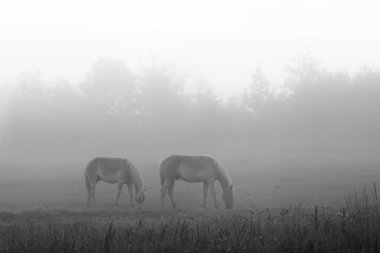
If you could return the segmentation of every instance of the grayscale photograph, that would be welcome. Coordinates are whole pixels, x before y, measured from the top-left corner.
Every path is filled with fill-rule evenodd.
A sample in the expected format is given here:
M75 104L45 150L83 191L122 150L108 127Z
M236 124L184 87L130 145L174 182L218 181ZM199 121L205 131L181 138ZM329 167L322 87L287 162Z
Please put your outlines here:
M0 3L0 253L151 252L179 253L188 252L274 252L380 252L380 101L380 0L324 0L191 0L108 0L5 0Z

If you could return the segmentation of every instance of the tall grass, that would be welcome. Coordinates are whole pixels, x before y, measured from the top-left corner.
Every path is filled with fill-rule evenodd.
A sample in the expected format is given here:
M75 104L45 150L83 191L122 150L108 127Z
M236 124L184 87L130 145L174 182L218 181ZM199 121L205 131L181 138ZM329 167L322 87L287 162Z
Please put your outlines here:
M36 220L36 213L19 222L12 213L1 213L0 240L0 252L174 252L380 252L380 206L375 183L371 190L366 189L361 193L354 192L347 197L346 205L337 211L316 206L311 209L301 205L291 208L278 211L262 210L253 210L246 214L207 216L198 219L193 217L174 217L161 222L151 223L138 219L130 224L121 224L116 220L105 224L87 221L53 221L41 218Z

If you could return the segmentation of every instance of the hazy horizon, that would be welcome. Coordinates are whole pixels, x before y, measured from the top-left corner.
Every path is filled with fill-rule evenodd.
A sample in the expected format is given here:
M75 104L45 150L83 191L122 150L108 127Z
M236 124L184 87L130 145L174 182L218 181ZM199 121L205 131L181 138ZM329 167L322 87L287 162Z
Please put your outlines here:
M380 4L375 1L306 1L295 0L286 2L275 0L262 2L256 1L194 1L187 3L172 1L143 1L133 2L113 1L109 2L95 1L20 1L3 2L0 12L0 30L2 38L0 42L0 82L4 85L13 85L21 73L40 71L45 79L63 78L74 84L83 81L93 62L102 57L108 57L122 60L133 69L137 69L153 57L174 64L177 74L186 76L189 86L204 77L219 96L226 97L250 84L253 72L259 66L271 84L278 87L288 75L284 67L293 60L297 51L308 51L321 61L322 66L334 71L342 71L354 76L364 65L377 70L380 66L379 36L375 32L380 21L377 11Z
M380 200L377 188L380 182L380 35L378 31L380 0L279 0L251 1L197 0L189 1L167 0L111 1L97 0L14 0L0 2L0 252L151 252L370 252L380 248Z
M96 156L119 156L139 160L148 167L170 153L211 154L239 168L237 172L254 173L268 167L281 171L281 163L296 164L299 169L310 162L316 171L330 163L343 172L345 156L349 156L352 163L377 164L376 154L380 148L378 129L379 125L380 36L376 33L380 18L378 11L380 3L373 1L303 1L299 0L239 1L202 1L180 2L171 0L127 2L123 1L34 1L18 0L5 2L0 7L0 147L1 169L10 174L19 172L9 169L15 167L43 177L53 163L52 175L67 164L76 165L61 174L71 175L77 166ZM35 166L30 169L25 165L33 161Z

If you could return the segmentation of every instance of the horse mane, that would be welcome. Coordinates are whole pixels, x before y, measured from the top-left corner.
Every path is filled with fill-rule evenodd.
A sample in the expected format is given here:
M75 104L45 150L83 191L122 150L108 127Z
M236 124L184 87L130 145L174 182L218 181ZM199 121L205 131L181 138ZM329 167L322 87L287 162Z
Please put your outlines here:
M211 157L210 157L218 171L219 176L218 179L223 188L226 188L231 186L232 184L232 180L230 176L230 175L225 167L218 161L215 158Z
M129 172L131 176L134 187L135 185L135 190L143 190L144 186L143 185L142 179L138 169L127 159L125 159L126 161L127 167L129 168Z

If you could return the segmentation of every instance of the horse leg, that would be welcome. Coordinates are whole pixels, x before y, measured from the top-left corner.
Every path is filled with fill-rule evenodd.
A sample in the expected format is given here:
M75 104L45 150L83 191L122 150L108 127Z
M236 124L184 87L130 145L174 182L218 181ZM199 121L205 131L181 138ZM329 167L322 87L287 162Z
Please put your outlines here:
M85 172L85 180L87 192L87 206L88 208L89 206L90 208L94 193L94 188L96 183L96 179L95 178L91 178L88 174L86 170Z
M117 188L117 194L116 199L115 206L118 206L119 200L121 193L123 185L123 183L118 183Z
M206 209L207 209L206 203L206 199L208 191L208 183L206 182L204 182L203 189L203 198L202 207Z
M170 198L171 202L173 208L176 208L176 205L174 201L173 194L173 190L175 181L173 181L169 186L168 190L168 194Z
M130 201L130 206L132 207L134 206L133 197L133 185L131 184L126 185L128 186L128 190Z
M90 184L90 194L89 198L91 203L94 204L95 202L95 187L97 183L97 181L92 181Z
M85 178L87 193L87 207L90 207L91 197L91 184L89 179L86 173L85 174Z
M161 208L164 208L165 204L165 202L166 192L167 192L170 185L170 182L167 180L165 180L163 184L161 186Z
M209 184L211 196L212 196L215 208L219 208L219 207L216 200L215 184L215 181L211 181L207 184Z
M95 181L92 186L92 201L95 205L95 188L97 184L98 181Z

